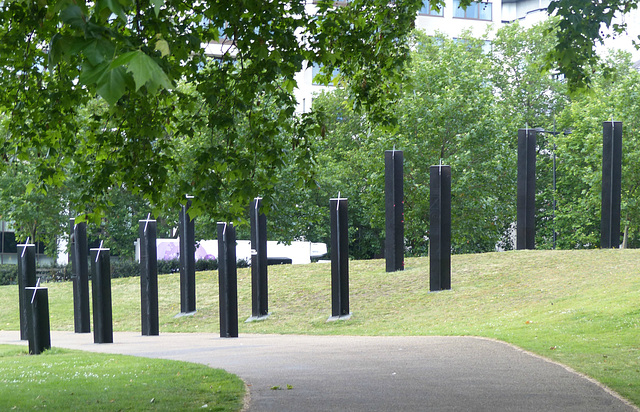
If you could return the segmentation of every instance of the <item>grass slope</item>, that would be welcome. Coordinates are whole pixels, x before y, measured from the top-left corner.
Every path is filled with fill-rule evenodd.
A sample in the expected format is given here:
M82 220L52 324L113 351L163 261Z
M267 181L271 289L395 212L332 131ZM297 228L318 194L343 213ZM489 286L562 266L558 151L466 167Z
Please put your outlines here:
M186 362L151 359L119 355L89 353L53 348L37 356L28 356L26 348L9 345L0 345L0 410L49 409L59 411L81 410L101 411L134 411L157 410L169 411L196 410L237 411L242 407L244 384L240 379L224 371Z
M640 406L640 250L589 250L585 251L522 251L452 256L452 291L429 293L429 262L427 258L407 258L405 271L385 274L383 260L350 262L350 307L353 315L350 321L325 323L331 312L330 287L330 264L321 264L269 267L269 305L271 316L268 320L246 324L242 321L251 315L251 282L249 269L238 270L240 333L346 334L359 335L470 335L490 337L505 341L565 364L600 381ZM217 272L197 273L197 315L189 317L173 318L179 311L179 276L165 275L159 278L161 332L215 332L219 331ZM115 330L140 330L140 297L139 278L112 280ZM49 285L52 330L73 330L72 288L70 283ZM0 287L0 329L18 330L17 287Z

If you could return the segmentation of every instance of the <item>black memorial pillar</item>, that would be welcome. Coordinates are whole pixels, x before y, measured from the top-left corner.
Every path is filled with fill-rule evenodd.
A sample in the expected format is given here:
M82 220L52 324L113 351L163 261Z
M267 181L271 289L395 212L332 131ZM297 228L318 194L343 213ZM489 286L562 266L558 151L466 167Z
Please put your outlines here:
M535 249L535 200L536 170L536 131L532 129L518 129L518 136L517 190L517 217L516 240L516 249Z
M157 230L156 220L139 220L140 258L140 265L141 305L141 323L142 335L149 336L159 335L158 285L157 260L157 248L156 244Z
M268 293L267 260L267 225L265 213L261 213L262 199L258 197L253 200L250 207L251 245L251 268L252 290L252 315L248 320L255 320L262 319L268 316Z
M603 149L602 172L601 213L601 248L618 248L620 245L620 225L621 203L622 127L622 122L617 122L612 121L603 123Z
M348 199L339 197L330 199L331 251L331 260L332 314L330 320L342 319L346 319L350 317L349 303L349 255L348 232Z
M404 269L404 206L403 183L403 151L394 150L389 151L385 151L385 208L386 212L385 221L385 248L386 272L391 272Z
M430 242L430 291L435 291L451 289L451 169L449 165L430 166L430 234L429 238Z
M189 199L186 206L183 206L180 215L179 223L180 237L180 272L181 314L192 313L196 311L196 296L195 273L195 228L194 221L190 217L188 212L191 202Z
M27 287L26 290L29 301L28 303L31 307L30 314L29 325L29 354L40 354L45 350L51 348L50 329L48 295L48 289L45 287Z
M28 340L29 336L29 331L28 327L31 316L31 307L30 302L32 293L28 293L27 287L36 287L36 261L35 257L36 247L34 244L19 244L17 247L18 269L19 310L20 316L20 334L21 340Z
M219 301L220 321L220 337L224 338L233 337L238 337L238 316L237 283L236 248L236 240L235 229L231 223L222 222L218 222L217 226L218 248Z
M90 249L91 255L92 289L93 317L94 329L94 343L113 343L112 306L111 292L110 259L110 249L100 248Z
M89 274L88 251L88 246L86 226L86 222L81 222L73 225L72 230L72 269L73 289L74 311L74 325L75 333L89 333L91 329L89 292Z

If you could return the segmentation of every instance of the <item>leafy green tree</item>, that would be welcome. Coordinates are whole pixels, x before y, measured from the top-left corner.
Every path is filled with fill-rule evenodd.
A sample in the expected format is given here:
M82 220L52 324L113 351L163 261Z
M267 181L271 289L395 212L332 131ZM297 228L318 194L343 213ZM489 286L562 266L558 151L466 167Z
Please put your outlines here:
M515 152L505 138L505 126L497 118L490 56L483 51L484 41L470 38L460 41L416 33L411 62L406 72L402 92L393 108L399 114L397 125L391 126L362 116L353 109L353 102L345 91L339 90L316 98L313 105L328 116L323 121L323 134L313 146L318 151L316 187L289 195L296 206L291 212L302 218L312 216L294 229L309 239L327 241L328 200L338 194L349 198L350 212L350 255L359 258L369 258L382 255L384 239L384 151L395 147L404 150L405 192L405 230L406 244L410 255L427 254L429 218L429 166L443 162L451 165L453 172L453 244L455 252L472 252L492 250L501 241L515 214Z
M613 19L616 15L621 16L638 8L638 0L605 0L601 1L579 0L558 0L549 2L548 14L558 16L555 29L550 29L548 34L555 34L556 46L547 55L547 68L556 69L566 77L570 91L575 91L591 85L599 60L596 51L596 45L604 41L607 35L600 29L604 26L612 29L614 35L618 35L624 32L626 28L626 22L614 23ZM611 71L605 71L604 75L608 75Z
M31 243L42 242L45 248L45 253L53 257L57 257L57 244L58 236L66 227L68 221L65 212L66 200L65 191L59 188L52 189L47 195L40 192L29 190L28 186L31 172L29 165L15 163L6 168L5 172L0 175L0 208L2 212L0 219L11 223L16 231L16 240L20 243L24 243L29 239Z
M635 247L639 246L640 212L636 196L640 183L639 142L640 122L640 75L633 67L628 54L618 53L608 57L602 70L594 74L590 92L576 97L562 114L562 124L572 130L571 135L558 135L558 210L557 223L559 234L558 243L561 248L599 247L600 241L600 216L602 172L602 122L612 120L623 121L623 156L621 222L626 246Z
M527 125L531 128L541 127L546 128L551 126L557 113L561 110L567 99L565 85L548 71L543 69L545 64L544 57L554 48L554 38L547 33L554 28L555 20L551 19L526 29L517 22L507 25L499 29L491 43L492 53L492 60L495 67L492 78L496 88L499 105L500 116L510 121L510 127L514 129L523 128Z
M282 150L282 140L275 138L283 125L291 129L294 150L303 150L319 126L313 125L314 117L305 115L285 125L294 113L294 75L301 70L305 61L321 65L327 74L339 67L349 92L359 106L386 120L385 101L398 95L398 74L408 54L406 39L422 0L355 0L342 7L326 0L310 6L306 1L237 1L185 2L177 0L100 0L93 2L60 0L47 2L29 0L0 2L0 110L9 114L8 137L1 142L0 155L5 165L15 160L29 161L35 170L32 182L42 190L65 184L65 177L73 177L73 208L81 208L92 202L95 216L102 214L101 205L113 187L122 187L149 200L155 206L184 203L184 193L195 195L192 214L218 209L221 203L220 188L224 187L227 205L219 212L228 219L239 217L250 197L261 192L267 199L273 195L272 173L250 173L254 170L268 171ZM80 124L78 112L97 95L108 104L95 107L88 122ZM169 198L162 196L170 184L179 189L180 196ZM211 64L203 44L219 48ZM183 82L193 87L198 93L183 92L177 85ZM210 138L193 140L207 127ZM267 99L276 112L261 109ZM199 115L189 118L176 116L190 111ZM172 176L198 178L173 181ZM189 173L179 173L188 165Z
M407 245L413 253L422 254L426 252L427 241L425 229L429 227L429 165L451 164L452 172L452 247L456 253L492 250L501 240L514 214L511 199L511 190L514 186L514 154L505 134L505 129L497 113L490 56L483 50L484 41L467 37L456 41L447 38L418 35L416 41L416 52L413 57L408 76L410 80L399 109L403 115L398 133L388 141L405 150L405 214Z
M497 110L507 128L506 132L512 145L512 150L516 151L516 130L528 127L553 132L556 127L556 118L567 101L566 85L545 68L545 56L554 48L554 37L548 34L555 26L555 19L550 19L542 23L526 29L517 23L507 25L501 28L492 42L494 71L493 80L497 90ZM539 133L537 137L536 194L536 248L553 248L553 157L555 140L552 133Z
M313 216L322 216L322 225L315 228L316 235L321 235L324 242L329 242L329 199L339 196L349 198L349 224L350 254L355 258L369 258L382 256L384 237L384 155L386 136L389 132L389 127L367 118L353 110L353 103L343 91L337 90L332 94L319 97L314 102L323 113L332 114L324 119L324 137L316 143L318 171L314 199L316 204L306 212Z

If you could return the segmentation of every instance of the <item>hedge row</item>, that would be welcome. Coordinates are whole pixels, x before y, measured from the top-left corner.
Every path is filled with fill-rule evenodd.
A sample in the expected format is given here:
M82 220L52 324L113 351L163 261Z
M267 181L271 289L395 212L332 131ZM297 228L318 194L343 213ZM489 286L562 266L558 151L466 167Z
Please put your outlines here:
M71 265L60 266L38 267L37 274L41 282L62 281L70 281L72 274ZM138 262L125 260L121 261L116 260L112 260L111 265L111 278L133 277L140 275L140 267ZM0 265L0 285L9 285L17 283L17 265L4 264L6 265ZM158 274L169 274L179 272L180 264L178 259L172 260L158 260ZM197 260L195 266L195 271L201 271L218 270L217 260ZM244 260L240 260L237 264L238 267L249 267L248 262Z
M0 285L5 285L16 284L17 280L17 265L10 265L0 265Z

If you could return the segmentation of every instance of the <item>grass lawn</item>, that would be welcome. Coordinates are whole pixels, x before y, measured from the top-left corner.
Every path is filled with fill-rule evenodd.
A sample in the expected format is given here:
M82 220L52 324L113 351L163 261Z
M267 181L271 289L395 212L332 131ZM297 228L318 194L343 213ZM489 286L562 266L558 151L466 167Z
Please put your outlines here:
M240 333L342 334L347 335L469 335L490 337L505 341L567 365L600 381L636 404L640 406L640 250L588 250L584 251L519 251L452 256L452 291L429 293L429 258L407 258L404 272L385 273L384 260L350 262L350 308L354 316L347 322L325 322L331 313L330 264L269 266L269 300L270 318L263 322L243 323L251 314L251 282L249 269L238 270ZM179 275L159 276L160 332L219 332L217 271L197 273L197 315L173 318L180 310ZM112 279L114 331L140 331L140 290L138 278ZM72 284L68 283L49 283L49 295L52 330L73 330ZM0 330L18 330L17 286L0 287Z
M244 394L244 383L238 378L221 370L191 363L134 357L130 356L97 354L53 348L37 356L29 356L25 347L10 345L0 345L0 411L43 409L62 411L76 410L133 411L158 410L168 411L197 410L236 411L241 408Z

